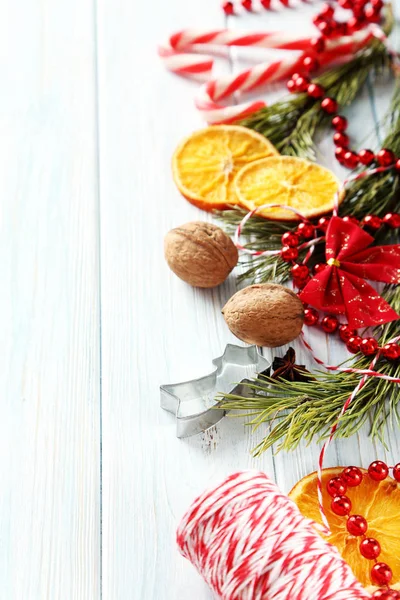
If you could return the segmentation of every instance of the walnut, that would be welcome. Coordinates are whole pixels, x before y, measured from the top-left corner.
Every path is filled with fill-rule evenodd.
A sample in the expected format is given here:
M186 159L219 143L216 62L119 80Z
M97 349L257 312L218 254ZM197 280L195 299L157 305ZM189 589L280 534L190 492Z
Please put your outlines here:
M304 319L304 309L301 301L294 292L280 285L267 283L253 285L241 290L231 297L222 311L227 325L235 336L248 343L269 347L278 347L293 341L300 333Z
M203 288L212 288L222 283L236 265L238 261L238 251L230 238L218 227L208 222L191 222L171 230L165 237L165 257L170 268L178 277L193 286Z

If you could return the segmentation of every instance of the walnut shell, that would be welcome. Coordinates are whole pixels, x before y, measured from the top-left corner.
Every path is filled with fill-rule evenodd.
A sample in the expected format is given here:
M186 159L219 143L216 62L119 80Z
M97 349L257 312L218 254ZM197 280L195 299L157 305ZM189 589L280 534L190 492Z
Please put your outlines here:
M223 283L238 261L238 251L229 236L224 233L222 229L210 223L204 222L191 222L171 230L166 236L164 245L165 257L170 268L178 277L193 286L203 288L211 288Z
M293 341L300 333L304 320L304 310L302 302L294 292L280 285L266 283L249 286L238 292L228 301L222 311L226 322L233 334L240 339L250 344L269 347L278 347Z

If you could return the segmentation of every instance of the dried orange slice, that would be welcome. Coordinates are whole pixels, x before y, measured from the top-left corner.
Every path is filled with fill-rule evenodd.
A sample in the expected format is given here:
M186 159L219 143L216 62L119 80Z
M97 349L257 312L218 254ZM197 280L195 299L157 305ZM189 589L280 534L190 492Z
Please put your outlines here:
M263 136L245 127L230 125L216 125L197 131L181 142L173 155L172 166L174 180L178 188L188 201L204 210L223 209L238 203L234 185L234 179L239 170L247 164L265 157L279 154L273 145Z
M358 514L364 516L369 524L366 536L377 539L381 546L381 552L377 560L388 564L393 572L393 578L389 585L396 589L400 589L400 485L393 479L389 477L381 482L376 482L366 475L359 487L348 487L346 494L352 502L352 514ZM330 507L332 499L326 490L328 480L340 474L344 468L338 467L323 470L322 482L323 486L324 509L331 529L331 535L326 539L332 544L336 546L344 559L352 569L355 575L364 586L372 589L370 571L374 563L361 555L359 545L362 538L353 536L348 533L346 527L346 518L334 515ZM312 519L318 523L322 523L317 496L317 473L315 472L300 480L289 493L289 497L295 502L304 516ZM366 473L365 469L360 470Z
M259 160L243 167L236 177L235 184L240 205L250 210L260 207L265 204L278 204L290 206L299 211L307 218L319 216L333 209L335 194L339 188L340 182L331 171L307 160L288 156L280 156ZM257 214L271 219L288 220L299 220L296 214L288 210L278 208L260 209Z

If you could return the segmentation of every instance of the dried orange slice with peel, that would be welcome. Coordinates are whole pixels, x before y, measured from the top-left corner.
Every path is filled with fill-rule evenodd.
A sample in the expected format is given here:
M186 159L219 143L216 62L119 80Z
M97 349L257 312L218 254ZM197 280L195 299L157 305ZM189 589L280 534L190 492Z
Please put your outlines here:
M249 210L253 210L266 204L278 204L292 207L301 213L304 217L313 218L333 210L335 195L340 187L340 183L336 176L330 170L304 159L288 156L279 156L259 160L243 167L236 177L235 183L239 204ZM257 216L262 216L272 219L293 221L300 220L298 216L291 211L279 208L264 208L257 212Z
M195 132L180 143L173 156L172 167L174 180L179 190L188 201L204 210L223 209L238 203L234 183L235 176L241 168L252 162L268 156L277 155L278 151L274 147L264 136L242 126L226 125L215 125Z
M375 482L366 474L360 486L347 488L346 496L350 498L352 505L351 514L358 514L364 516L368 524L367 537L375 538L380 543L381 552L377 560L388 564L393 572L393 577L389 587L400 590L400 485L393 479L389 477L381 482ZM346 517L341 517L334 514L330 507L332 499L325 488L329 479L339 475L343 471L342 467L323 469L322 483L323 487L324 508L332 534L325 539L337 547L344 560L349 564L355 575L364 586L372 591L374 587L371 581L370 572L374 562L363 557L360 552L359 547L362 537L354 537L347 532L346 525ZM317 473L314 472L300 480L289 493L289 497L295 502L304 516L310 518L316 522L322 524L317 495ZM365 469L361 469L362 473L367 474Z

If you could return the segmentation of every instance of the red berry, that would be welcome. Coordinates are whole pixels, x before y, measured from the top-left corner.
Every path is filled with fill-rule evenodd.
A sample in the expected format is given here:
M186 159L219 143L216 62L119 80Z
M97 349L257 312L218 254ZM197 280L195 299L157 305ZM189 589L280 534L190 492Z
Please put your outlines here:
M360 344L360 351L366 356L372 356L376 354L378 350L379 346L378 342L373 338L372 337L368 337L363 339Z
M291 273L292 277L300 282L306 280L309 276L309 270L307 266L305 265L300 264L296 264L291 268Z
M382 220L379 216L375 215L367 215L363 220L363 225L374 231L378 230L381 226L382 224Z
M346 524L347 530L351 535L358 536L364 535L368 529L368 525L366 520L363 516L359 515L351 515L348 519Z
M303 289L311 279L311 278L309 275L307 278L303 279L298 279L294 278L293 281L297 288L298 287L299 289Z
M347 151L344 155L343 160L344 164L347 168L354 169L358 166L359 162L359 158L357 154L351 151Z
M370 0L370 3L376 10L381 11L384 5L382 0Z
M377 461L372 462L368 468L368 473L371 478L375 481L383 481L388 476L389 470L388 466L382 461L377 460Z
M305 56L302 62L303 66L307 73L309 73L313 71L315 71L320 67L319 62L315 57L311 56Z
M338 0L338 2L341 7L345 9L350 9L352 6L352 0Z
M340 147L336 147L335 152L335 156L339 163L343 163L344 157L347 151L347 148Z
M296 83L293 79L289 79L286 84L287 88L288 89L290 93L295 93L297 92L297 88Z
M343 479L339 476L340 477L335 477L329 480L326 487L328 492L330 496L334 497L339 496L343 496L345 495L347 490L347 486Z
M329 224L330 219L326 217L321 217L318 222L317 225L317 229L319 229L323 231L324 232L326 232Z
M312 19L313 24L318 25L320 23L324 22L325 20L320 14L316 14Z
M284 246L288 246L292 248L293 248L298 246L300 241L299 237L296 233L292 232L286 232L282 235L281 239L283 247Z
M343 324L339 326L339 335L342 341L343 341L347 343L350 338L355 336L357 331L351 328L347 324Z
M321 33L324 37L330 37L332 34L334 29L331 23L330 23L326 21L321 21L317 23L317 26Z
M336 33L340 36L344 36L348 35L347 23L343 22L337 22L336 25Z
M373 162L375 158L375 154L369 149L362 149L358 154L361 164L368 166Z
M313 225L308 223L303 222L298 225L296 231L299 235L305 239L311 239L314 235L314 227Z
M261 0L261 4L265 9L269 10L271 5L271 0Z
M242 0L241 3L244 8L248 11L251 11L252 9L252 0Z
M296 87L299 92L305 92L309 89L308 88L310 82L308 78L304 76L300 75L295 80Z
M394 343L389 343L382 347L382 354L386 359L394 361L400 359L400 347L398 344Z
M331 503L331 509L336 515L340 516L344 516L349 514L352 506L351 501L347 496L335 496Z
M306 308L304 311L304 320L305 324L309 326L313 326L317 324L319 319L319 317L318 313L315 309L311 308Z
M234 7L233 2L229 1L223 3L222 7L226 15L233 15L234 13Z
M327 316L322 319L321 324L322 329L327 333L333 333L337 330L339 326L339 322L337 318L334 316Z
M347 118L341 115L336 115L332 120L332 126L335 130L339 132L343 132L347 129L348 123Z
M375 584L380 585L378 586L383 586L388 584L392 578L392 570L386 563L380 562L374 565L371 570L371 578Z
M361 4L354 4L352 8L353 15L359 20L363 20L365 17L364 6Z
M333 98L329 97L327 97L322 100L321 105L322 110L329 114L334 114L338 109L338 105L337 101Z
M334 144L340 147L347 147L349 144L349 138L345 133L341 132L336 132L333 137Z
M353 216L349 215L348 215L344 217L343 216L343 221L347 223L351 223L358 226L359 224L359 223L358 219Z
M327 3L325 3L321 8L319 14L326 19L328 19L328 20L332 18L334 14L334 7Z
M379 543L376 539L372 538L366 538L361 541L360 546L360 552L363 557L372 560L377 558L381 552L381 548Z
M389 226L389 227L394 229L400 227L400 214L396 213L387 213L383 218L382 220L384 224Z
M312 83L308 86L307 91L308 95L313 98L318 99L323 97L325 93L325 92L324 88L320 85L318 84Z
M279 0L282 5L286 7L290 6L289 5L289 0Z
M393 476L396 481L400 482L400 462L393 467Z
M325 41L323 37L319 37L315 38L312 38L310 41L311 48L316 52L319 53L324 52L326 45Z
M377 157L378 164L384 167L388 167L394 164L396 160L396 159L395 155L393 151L387 148L383 148L378 152Z
M295 82L300 76L301 78L301 74L297 72L296 72L292 74L292 78Z
M283 260L287 262L291 262L296 259L298 258L298 249L294 247L287 246L283 246L281 252L281 256Z
M363 474L361 470L357 467L353 466L349 466L343 470L341 476L349 487L356 487L361 484L363 478Z
M326 263L317 263L313 268L314 273L317 274L321 272L326 269L327 265Z
M354 32L360 30L363 26L363 21L354 16L352 16L347 22L347 28L349 32Z
M362 343L362 339L361 337L356 335L352 337L347 341L346 346L349 351L355 354L355 353L359 352L360 346L361 341Z
M365 9L364 14L367 21L371 23L379 23L381 19L380 13L381 12L376 10L371 6L370 6Z
M396 171L400 172L400 159L397 159L395 165L395 167Z

